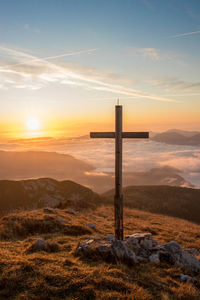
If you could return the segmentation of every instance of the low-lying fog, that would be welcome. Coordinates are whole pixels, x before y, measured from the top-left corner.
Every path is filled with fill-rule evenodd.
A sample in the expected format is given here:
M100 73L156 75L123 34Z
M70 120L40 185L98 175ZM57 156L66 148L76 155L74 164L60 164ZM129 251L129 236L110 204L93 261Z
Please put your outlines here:
M146 172L153 168L161 168L167 166L173 168L172 170L196 187L200 188L200 150L199 146L170 145L149 140L124 140L123 145L123 168L125 173L139 172ZM44 139L32 141L32 142L21 140L14 141L0 145L0 149L3 150L15 151L34 150L50 151L65 154L69 154L76 158L77 158L94 166L95 170L88 171L84 174L89 178L96 177L103 177L114 171L114 140L106 139L90 139L87 137L80 137L82 138L66 139ZM80 183L84 183L90 186L94 187L86 182L79 181ZM139 177L145 176L145 174L141 173ZM140 184L146 184L146 181L145 181ZM127 182L131 185L131 180Z

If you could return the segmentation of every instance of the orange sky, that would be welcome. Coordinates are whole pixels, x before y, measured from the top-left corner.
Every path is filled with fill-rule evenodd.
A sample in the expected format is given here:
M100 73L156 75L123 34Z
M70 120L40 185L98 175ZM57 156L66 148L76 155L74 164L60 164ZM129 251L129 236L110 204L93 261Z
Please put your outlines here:
M59 6L55 0L50 1L12 1L2 1L0 13L0 137L5 136L13 138L18 137L57 136L74 136L87 134L91 131L109 131L114 129L114 107L118 98L124 109L124 128L128 131L141 130L158 132L174 128L188 130L200 130L200 120L199 116L200 106L200 41L199 37L200 5L199 1L163 1L120 1L113 0L89 1L77 0L77 5L72 1L61 1ZM39 126L36 130L26 125L32 117L38 120Z

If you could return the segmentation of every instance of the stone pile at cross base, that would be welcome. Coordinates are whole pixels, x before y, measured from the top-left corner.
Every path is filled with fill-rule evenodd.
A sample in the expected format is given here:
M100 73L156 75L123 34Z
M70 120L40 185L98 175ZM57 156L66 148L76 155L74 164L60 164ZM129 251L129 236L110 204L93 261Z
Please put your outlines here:
M178 265L196 273L200 273L200 262L195 256L200 255L197 249L192 249L183 250L180 246L177 241L171 241L165 244L163 244L156 240L152 238L151 233L136 233L126 237L125 241L118 240L111 234L109 234L102 239L98 235L91 237L84 241L78 244L75 253L76 256L80 256L93 259L101 259L105 261L114 263L119 262L126 264L130 266L137 264L141 262L147 262L158 263L163 262Z

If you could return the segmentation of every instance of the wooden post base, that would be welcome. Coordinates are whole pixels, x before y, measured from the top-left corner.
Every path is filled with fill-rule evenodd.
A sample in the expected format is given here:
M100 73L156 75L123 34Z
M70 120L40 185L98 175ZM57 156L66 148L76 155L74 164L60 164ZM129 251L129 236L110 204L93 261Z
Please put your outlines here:
M123 240L123 195L119 196L114 195L116 196L114 198L115 216L115 238L119 240Z

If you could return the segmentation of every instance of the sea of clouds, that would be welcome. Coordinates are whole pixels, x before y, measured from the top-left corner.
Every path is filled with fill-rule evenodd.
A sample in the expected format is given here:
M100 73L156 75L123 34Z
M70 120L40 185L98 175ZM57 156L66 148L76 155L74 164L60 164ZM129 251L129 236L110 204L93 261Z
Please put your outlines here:
M196 187L200 188L200 146L170 145L149 140L128 140L124 140L123 145L123 170L127 172L132 172L147 171L155 167L169 166L175 168L180 175ZM90 139L86 137L85 138L65 139L55 139L28 144L21 141L16 141L12 143L0 145L1 150L13 150L17 151L26 150L39 150L50 151L72 155L76 158L90 163L96 168L95 172L101 173L114 171L114 163L115 149L114 140L108 139Z
M150 141L138 141L128 140L123 142L123 170L126 172L131 172L146 171L152 168L157 167L169 166L175 168L180 174L184 178L189 181L195 186L200 188L200 147L196 146L172 145ZM68 145L68 150L67 148L64 153L68 153L82 160L86 160L95 166L97 172L110 172L114 171L114 142L110 141L103 141L94 139L96 140L89 141L82 143L82 147L77 148L77 145Z

